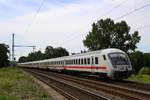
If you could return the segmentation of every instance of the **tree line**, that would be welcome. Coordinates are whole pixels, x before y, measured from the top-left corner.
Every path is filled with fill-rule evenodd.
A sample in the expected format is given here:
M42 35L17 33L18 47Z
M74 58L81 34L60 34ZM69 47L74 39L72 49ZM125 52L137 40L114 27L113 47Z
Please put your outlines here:
M28 56L23 56L19 58L19 63L27 62L32 61L42 60L47 59L59 57L66 56L70 55L69 54L69 53L65 48L59 47L55 48L51 46L47 46L45 49L45 51L43 54L40 50L38 51L29 53Z
M9 46L5 44L0 44L0 67L8 66L9 64L9 59L8 61L9 56L8 58L9 52Z
M149 75L150 73L150 53L144 53L140 51L136 51L136 52L129 53L129 56L133 67L136 73L138 73L141 68L143 67L147 67L149 70Z

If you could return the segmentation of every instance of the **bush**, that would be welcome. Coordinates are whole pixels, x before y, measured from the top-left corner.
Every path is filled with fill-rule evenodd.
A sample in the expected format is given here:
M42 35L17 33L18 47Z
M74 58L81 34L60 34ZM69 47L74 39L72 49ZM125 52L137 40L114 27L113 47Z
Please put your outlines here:
M142 67L139 71L138 74L141 75L146 75L150 74L150 68L146 67Z

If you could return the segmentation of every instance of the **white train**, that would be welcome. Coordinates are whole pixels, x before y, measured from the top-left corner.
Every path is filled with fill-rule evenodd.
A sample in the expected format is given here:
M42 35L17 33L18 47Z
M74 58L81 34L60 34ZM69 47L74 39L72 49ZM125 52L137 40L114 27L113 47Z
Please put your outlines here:
M126 53L121 50L113 48L109 48L111 49L106 49L95 51L84 53L68 56L60 57L51 59L36 61L31 62L19 63L18 65L22 67L40 68L50 69L52 70L63 71L70 71L87 72L93 74L97 74L101 77L108 77L112 79L121 79L128 78L132 73L133 68L132 67L129 58Z

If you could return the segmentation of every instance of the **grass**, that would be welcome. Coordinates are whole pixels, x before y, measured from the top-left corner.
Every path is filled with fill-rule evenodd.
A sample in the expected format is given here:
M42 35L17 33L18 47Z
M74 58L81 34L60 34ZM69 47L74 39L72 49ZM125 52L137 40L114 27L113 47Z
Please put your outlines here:
M16 68L7 67L3 68L0 68L0 100L52 100L52 99L43 88L33 81L33 80L30 75L21 70L22 69Z
M127 79L131 81L147 84L150 84L150 75L132 75L132 76Z

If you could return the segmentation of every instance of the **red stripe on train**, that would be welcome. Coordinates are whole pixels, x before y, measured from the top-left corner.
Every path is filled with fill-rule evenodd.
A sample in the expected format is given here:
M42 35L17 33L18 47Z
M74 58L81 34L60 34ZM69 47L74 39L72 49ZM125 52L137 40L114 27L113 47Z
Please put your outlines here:
M109 67L103 66L98 67L96 66L64 66L64 68L68 68L69 70L69 68L80 69L105 69L105 70Z

